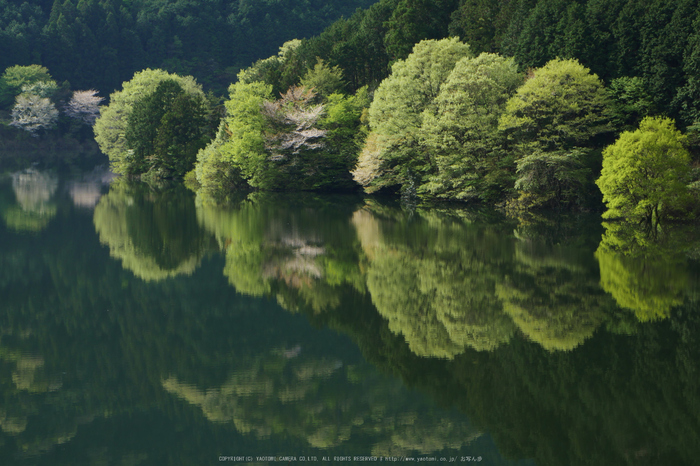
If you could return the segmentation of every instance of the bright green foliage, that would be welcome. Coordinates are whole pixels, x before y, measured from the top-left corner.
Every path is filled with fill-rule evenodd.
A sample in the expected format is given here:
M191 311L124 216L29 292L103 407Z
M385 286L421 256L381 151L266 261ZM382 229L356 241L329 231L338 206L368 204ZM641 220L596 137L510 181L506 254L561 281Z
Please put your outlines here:
M227 130L224 122L222 121L215 137L206 147L198 152L195 168L192 172L194 176L194 183L190 180L190 185L194 184L193 188L197 191L198 195L211 199L223 199L233 191L244 190L249 187L248 183L244 180L238 167L223 159L222 147L228 140ZM185 178L186 182L191 175L187 174Z
M549 62L534 73L508 102L499 123L499 128L506 133L517 153L517 174L516 188L522 191L524 195L539 198L533 201L535 205L558 205L574 203L582 193L586 176L585 148L596 147L596 138L610 131L609 121L610 117L608 96L600 80L576 60L562 60L557 59Z
M601 287L612 296L620 307L633 311L638 320L644 322L667 318L673 308L683 303L685 291L688 287L689 278L684 259L676 257L668 251L658 250L646 239L644 248L630 244L629 237L634 237L639 230L638 225L605 223L606 232L595 255L600 267Z
M129 148L126 139L126 132L134 105L145 96L153 93L161 82L168 79L176 81L188 96L204 98L204 94L199 84L190 76L184 77L167 73L166 71L147 69L136 73L130 81L123 83L123 89L110 94L110 104L102 109L94 127L95 137L102 151L109 157L112 170L121 174L128 174L131 162Z
M23 92L23 86L31 86L37 83L44 82L50 85L57 86L49 73L47 68L39 65L34 65L24 66L16 65L6 69L0 78L0 108L8 108L14 101L16 96ZM41 95L41 97L49 97L47 96Z
M266 127L266 121L261 112L263 103L271 97L271 86L257 81L249 83L237 82L229 88L230 98L226 103L227 117L223 120L216 138L204 149L198 153L196 168L197 180L206 190L215 190L238 186L241 184L238 178L246 180L252 186L264 185L264 165L266 161L265 144L263 133Z
M241 169L242 175L255 187L264 185L265 172L264 167L267 156L265 149L264 131L267 123L261 112L262 104L271 97L271 90L270 86L260 82L254 82L247 84L238 82L230 87L230 99L225 104L228 117L224 120L227 142L222 148L222 159ZM200 183L205 184L201 179Z
M203 97L199 95L188 95L175 80L167 79L159 83L155 91L136 102L129 117L125 133L126 143L130 151L125 169L126 175L138 175L147 174L152 177L161 178L183 177L185 173L193 168L197 153L206 143L206 109Z
M342 70L337 66L332 67L327 64L321 58L313 68L307 71L300 81L301 86L314 90L321 97L326 98L332 94L337 93L342 93L345 86Z
M297 84L300 75L303 71L299 68L299 64L296 58L296 50L301 44L301 40L296 39L285 42L279 49L278 54L267 58L257 60L254 64L238 73L238 81L247 84L259 81L272 86L273 95L277 95L286 91L290 87Z
M367 131L366 125L362 123L362 116L369 105L369 98L366 87L360 89L355 95L349 96L338 94L330 94L325 104L324 115L319 124L326 132L324 140L325 145L322 156L318 161L323 178L319 180L316 186L320 188L341 189L352 189L356 187L356 183L352 180L350 169L354 167L357 161L358 153L364 143Z
M355 176L357 180L370 179L363 183L369 192L387 186L421 184L423 178L434 169L420 146L419 131L423 122L423 111L430 106L439 94L442 86L457 62L463 58L472 56L469 46L454 38L441 40L428 40L418 43L406 60L399 61L392 66L392 75L383 81L375 93L373 101L369 109L369 120L372 138L377 144L380 169L366 177ZM360 164L364 163L361 155Z
M687 187L690 159L688 152L683 146L685 138L675 127L673 120L659 117L646 117L635 132L624 132L615 143L603 151L603 168L600 177L597 181L607 207L606 217L623 217L629 219L643 219L650 223L658 223L662 215L683 207L688 195Z
M429 178L427 183L419 187L419 193L441 198L465 200L472 199L496 200L507 190L512 188L513 180L512 160L502 149L502 138L498 130L498 120L504 109L507 101L524 80L512 59L507 59L494 54L483 53L476 58L464 58L457 63L445 82L433 104L424 112L421 132L423 143L435 161L437 173Z
M251 187L263 190L341 190L354 188L349 171L355 163L359 140L364 133L360 129L360 118L368 100L366 90L361 90L357 96L330 95L326 103L317 103L314 91L303 87L292 87L277 100L272 101L271 86L259 81L248 83L237 83L231 86L231 98L226 103L227 115L216 139L198 155L197 179L204 188L210 190L235 189L246 183Z

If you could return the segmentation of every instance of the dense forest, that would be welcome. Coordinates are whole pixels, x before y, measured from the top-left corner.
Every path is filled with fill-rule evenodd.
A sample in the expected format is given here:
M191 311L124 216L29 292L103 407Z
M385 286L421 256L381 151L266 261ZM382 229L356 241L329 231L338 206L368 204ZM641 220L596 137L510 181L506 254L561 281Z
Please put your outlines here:
M49 71L60 80L66 66L77 74L70 85L87 86L102 82L88 70L130 78L100 111L95 100L84 113L100 115L95 124L96 139L118 174L147 179L184 178L194 188L215 196L241 190L363 190L397 192L408 202L423 200L483 202L518 211L546 208L586 210L608 207L607 217L640 220L655 226L662 218L681 219L694 214L700 180L697 168L700 155L700 20L697 1L594 0L566 3L556 0L459 1L455 0L383 0L332 23L316 37L288 40L306 33L302 20L286 37L265 32L273 16L255 19L246 4L238 3L238 15L228 15L229 36L197 33L199 27L211 30L220 11L199 8L190 16L182 16L185 6L164 5L154 17L147 15L151 5L131 3L134 28L129 44L118 46L107 67L88 62L89 52L71 61L70 31L102 24L88 15L108 6L55 4L40 35L53 48L10 61L37 64L8 67L0 80L0 104L13 106L13 125L40 134L36 121L43 119L45 128L54 127L59 118L49 99L69 98L70 90L52 79ZM284 24L293 25L296 17L310 18L305 7L276 3L268 8L285 15ZM277 52L264 59L263 45L248 47L255 34L265 34L265 43L276 40ZM232 81L225 105L206 89L220 90ZM233 53L222 44L245 43L246 53ZM168 17L174 15L169 29L153 18ZM99 33L110 30L111 11ZM89 50L98 50L102 42L95 37ZM104 38L112 47L119 41Z
M192 75L207 86L221 92L233 81L238 70L259 58L271 54L286 40L313 36L341 16L351 14L356 8L370 6L371 0L338 1L302 0L227 1L199 2L194 1L50 0L1 0L0 5L0 70L15 65L39 64L47 67L58 82L69 81L74 88L96 88L105 96L116 89L137 71L147 67L163 68L176 73Z

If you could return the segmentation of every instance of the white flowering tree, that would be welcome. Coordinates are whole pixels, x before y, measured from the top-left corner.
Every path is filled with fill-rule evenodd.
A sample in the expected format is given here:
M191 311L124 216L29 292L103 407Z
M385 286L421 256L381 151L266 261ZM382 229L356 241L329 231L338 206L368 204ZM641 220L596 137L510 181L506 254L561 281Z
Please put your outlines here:
M94 90L86 90L84 91L75 91L71 99L64 109L65 114L72 118L78 119L90 126L93 126L100 113L100 104L104 99L103 97L99 97L96 95L98 91Z
M324 113L324 104L314 105L310 104L317 95L311 88L293 86L275 102L265 101L262 106L262 113L274 129L266 137L265 147L271 154L269 160L284 160L290 156L294 157L304 150L316 150L324 147L322 140L327 131L315 127Z
M56 125L59 113L54 104L47 98L32 94L21 94L16 97L16 102L12 110L12 120L11 125L26 130L35 137L38 131L43 128L48 129Z

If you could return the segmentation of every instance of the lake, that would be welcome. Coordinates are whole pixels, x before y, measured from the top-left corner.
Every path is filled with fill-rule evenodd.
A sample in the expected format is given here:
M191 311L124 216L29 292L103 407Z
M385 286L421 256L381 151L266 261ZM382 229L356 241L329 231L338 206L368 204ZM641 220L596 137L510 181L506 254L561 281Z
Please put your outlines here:
M622 224L603 224L598 214L509 217L498 211L440 206L409 208L387 199L347 195L253 194L218 205L177 185L154 187L126 183L101 172L61 177L50 172L26 170L2 178L0 189L0 465L200 465L226 463L252 464L317 462L355 464L368 460L500 465L693 465L700 459L700 252L694 228L669 228L654 235Z

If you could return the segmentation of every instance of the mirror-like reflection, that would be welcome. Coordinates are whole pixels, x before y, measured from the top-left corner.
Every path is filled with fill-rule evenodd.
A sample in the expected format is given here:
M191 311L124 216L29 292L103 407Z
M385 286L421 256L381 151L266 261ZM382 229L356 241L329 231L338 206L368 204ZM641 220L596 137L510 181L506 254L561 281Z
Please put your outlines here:
M58 178L50 172L43 172L32 169L28 169L11 175L11 184L15 199L15 203L8 203L3 210L2 215L6 225L13 230L36 232L45 228L58 211L53 198L58 187Z
M595 216L513 221L493 212L419 208L412 210L354 197L253 195L228 205L210 204L176 187L113 184L92 212L47 176L35 197L57 206L52 220L31 236L13 228L0 227L0 463L5 464L214 464L220 454L483 456L484 464L590 465L691 464L700 454L700 379L700 307L698 251L692 229L672 228L652 234L620 224L601 224ZM19 204L10 178L0 190L2 207Z
M274 296L283 307L295 311L302 303L310 306L317 312L337 307L339 303L338 288L343 285L349 285L361 291L365 288L355 248L355 236L348 222L354 207L359 203L357 198L343 196L325 199L310 195L292 199L284 195L257 195L243 202L229 206L209 204L200 200L197 204L198 218L203 227L217 238L220 248L226 259L224 274L238 291L253 296Z
M210 240L198 226L193 201L193 196L181 186L155 189L143 184L131 184L121 180L112 184L109 193L101 198L94 211L94 223L101 242L109 246L111 256L122 261L123 266L144 280L160 280L182 274L191 275L199 265L203 256L207 251Z
M487 225L435 215L410 219L400 212L373 213L372 206L354 212L353 221L363 250L368 288L378 312L388 321L392 332L403 335L412 351L421 356L452 358L469 346L478 350L491 350L509 341L515 330L513 323L503 312L503 308L496 294L496 286L501 280L505 263L512 254L512 244L502 225Z
M653 235L636 225L623 222L611 223L605 222L605 231L599 247L595 254L600 266L601 285L615 300L620 307L634 312L635 316L642 322L668 318L673 308L682 305L691 286L691 277L688 270L688 255L693 253L697 247L697 235L693 229L681 227L669 227L666 231L660 232L655 231Z
M464 417L433 408L403 389L397 382L385 379L362 365L345 366L340 360L308 355L298 345L293 348L273 350L251 362L251 366L233 373L222 386L205 390L182 382L172 376L162 382L167 391L200 408L209 421L220 423L232 423L239 432L252 434L259 438L268 438L274 435L283 435L301 438L311 447L324 449L341 446L355 437L368 437L372 439L369 454L379 456L407 456L413 454L428 454L449 449L461 449L480 435Z

